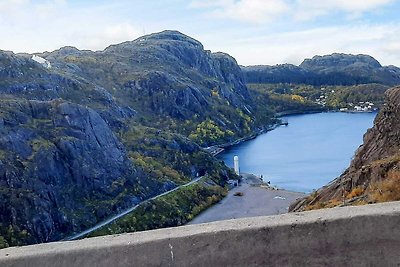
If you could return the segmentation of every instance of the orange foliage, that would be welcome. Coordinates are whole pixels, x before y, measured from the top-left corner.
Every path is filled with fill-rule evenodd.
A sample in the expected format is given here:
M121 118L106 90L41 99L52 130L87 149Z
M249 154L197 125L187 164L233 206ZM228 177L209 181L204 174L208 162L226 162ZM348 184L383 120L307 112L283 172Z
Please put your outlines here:
M365 190L361 187L355 187L346 197L347 199L351 199L362 195L363 194Z
M335 198L325 202L318 202L315 204L311 205L307 205L305 208L306 211L311 210L321 209L328 208L332 208L340 205L343 204L343 201L339 199Z
M393 171L388 172L386 179L372 184L370 185L369 194L370 201L377 202L400 201L400 171L396 170L391 170Z

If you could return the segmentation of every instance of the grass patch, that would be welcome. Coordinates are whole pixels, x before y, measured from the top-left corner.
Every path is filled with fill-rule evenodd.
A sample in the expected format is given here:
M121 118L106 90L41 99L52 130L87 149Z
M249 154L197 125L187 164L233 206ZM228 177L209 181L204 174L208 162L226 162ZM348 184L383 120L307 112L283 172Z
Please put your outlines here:
M115 234L148 230L169 227L184 225L191 220L197 215L212 205L220 201L227 193L227 189L216 185L212 186L201 182L185 187L183 187L178 190L154 200L147 201L141 204L136 210L112 223L97 230L89 235L91 237L111 234Z
M384 180L371 184L369 188L369 200L376 203L382 202L395 201L400 201L400 171L396 170L392 170L388 172L387 176Z

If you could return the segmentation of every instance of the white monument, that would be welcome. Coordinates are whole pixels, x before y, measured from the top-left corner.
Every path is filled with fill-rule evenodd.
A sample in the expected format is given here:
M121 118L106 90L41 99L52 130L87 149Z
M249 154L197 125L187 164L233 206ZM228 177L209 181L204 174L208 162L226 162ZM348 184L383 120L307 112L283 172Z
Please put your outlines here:
M234 156L234 170L237 175L241 174L240 173L239 164L239 158L238 156Z

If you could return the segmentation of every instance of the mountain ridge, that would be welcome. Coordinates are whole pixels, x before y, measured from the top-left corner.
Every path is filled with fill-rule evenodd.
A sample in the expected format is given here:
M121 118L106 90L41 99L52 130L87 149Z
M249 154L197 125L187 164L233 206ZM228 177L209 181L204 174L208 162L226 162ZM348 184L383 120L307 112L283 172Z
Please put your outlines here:
M383 66L375 59L371 56L362 54L355 55L340 53L333 53L333 54L321 56L315 56L310 59L305 59L302 63L297 66L292 64L288 64L247 66L242 67L248 83L298 83L314 85L353 85L369 83L376 83L393 86L400 83L400 68L393 66Z

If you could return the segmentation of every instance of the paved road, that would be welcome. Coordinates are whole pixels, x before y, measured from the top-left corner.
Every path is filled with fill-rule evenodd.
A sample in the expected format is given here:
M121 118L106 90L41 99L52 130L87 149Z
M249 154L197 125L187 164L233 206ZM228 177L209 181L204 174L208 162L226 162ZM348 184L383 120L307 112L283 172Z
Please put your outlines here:
M84 231L64 239L62 239L67 241L74 240L75 240L85 236L102 227L107 225L120 218L128 214L136 209L141 205L149 201L153 200L171 193L181 188L186 187L193 184L198 182L202 177L198 177L190 182L158 195L153 197L138 204L130 208L125 210L118 214L94 226Z

